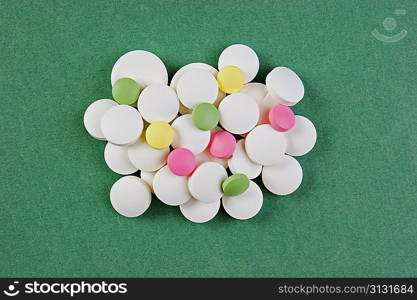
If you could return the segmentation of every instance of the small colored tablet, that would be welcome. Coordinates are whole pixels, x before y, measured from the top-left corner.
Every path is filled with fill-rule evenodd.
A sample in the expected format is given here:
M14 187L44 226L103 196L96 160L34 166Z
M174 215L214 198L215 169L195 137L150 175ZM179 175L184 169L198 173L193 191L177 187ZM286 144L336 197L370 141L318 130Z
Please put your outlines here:
M158 121L152 123L147 127L145 135L146 141L152 148L159 149L164 149L170 146L174 138L175 133L172 127L167 123L162 121Z
M202 130L210 130L216 127L219 121L220 117L218 109L213 104L207 103L200 103L193 109L192 114L192 118L194 125L198 128Z
M137 82L130 78L121 78L116 81L112 88L112 95L116 102L120 104L132 105L133 104L137 101L141 90L139 85Z
M270 111L268 117L269 115L269 122L271 126L272 127L276 130L282 132L284 132L289 130L294 127L295 121L295 117L293 111L287 106L279 104L279 105L274 106Z
M169 153L167 161L168 166L171 172L176 175L181 176L187 176L191 174L194 170L196 166L196 159L194 154L190 150L183 148L177 148Z
M222 188L224 195L229 196L236 196L241 194L246 191L249 186L249 182L250 182L247 176L243 174L234 174L223 181L222 186Z

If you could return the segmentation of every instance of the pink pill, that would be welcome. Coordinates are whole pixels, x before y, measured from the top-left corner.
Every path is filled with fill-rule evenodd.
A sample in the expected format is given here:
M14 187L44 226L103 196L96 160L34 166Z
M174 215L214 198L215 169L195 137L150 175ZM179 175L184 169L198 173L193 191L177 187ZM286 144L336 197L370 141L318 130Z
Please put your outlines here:
M190 150L183 148L176 148L169 154L167 160L167 164L171 172L176 175L183 176L187 176L191 174L194 170L196 166L196 161L195 156Z
M289 130L294 126L295 122L295 117L293 111L287 106L279 104L275 106L270 110L269 115L269 121L271 126L276 130L282 132L288 131Z
M211 140L209 146L209 152L215 157L225 159L231 157L235 149L236 145L236 140L234 136L230 133L226 131L217 131L211 138Z

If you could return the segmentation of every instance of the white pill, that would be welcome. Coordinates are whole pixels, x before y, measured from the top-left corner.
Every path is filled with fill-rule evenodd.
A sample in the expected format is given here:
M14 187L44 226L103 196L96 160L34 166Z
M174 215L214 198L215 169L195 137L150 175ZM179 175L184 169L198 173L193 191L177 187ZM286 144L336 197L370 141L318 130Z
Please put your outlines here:
M139 178L135 176L125 176L116 181L113 185L110 191L110 200L113 207L118 213L126 217L137 217L143 214L147 210L150 205L151 201L151 194L147 185Z
M228 166L228 160L215 157L210 154L208 150L206 150L196 155L196 166L198 166L205 162L210 162L208 161L216 162L223 166L225 168L229 167Z
M305 117L296 114L295 119L295 124L293 128L288 131L284 133L287 141L287 146L286 153L293 156L300 156L305 154L312 150L315 144L317 139L317 135L316 130L314 124L310 120Z
M148 145L145 140L141 138L135 144L128 146L128 156L132 164L140 170L149 172L158 170L166 164L166 160L169 153L169 148L161 149L156 149Z
M175 206L180 205L188 201L191 197L187 184L189 178L185 176L178 176L174 174L169 170L168 166L165 166L158 171L157 171L153 179L153 187L155 195L164 203L168 205Z
M152 193L153 191L153 179L155 175L156 172L151 172L141 171L140 176L143 181L147 183L151 191Z
M220 206L220 200L209 203L206 203L192 198L184 204L180 205L180 210L184 217L191 221L195 223L204 223L209 221L214 218L217 214L219 210Z
M248 134L245 140L245 146L246 152L249 158L256 163L263 165L272 165L278 163L284 156L286 150L287 144L286 139L283 133L277 131L267 124L263 124L256 127Z
M136 81L140 86L142 88L155 83L168 85L168 74L165 65L159 57L150 52L142 50L136 50L128 52L119 58L114 65L111 74L111 80L112 86L119 78L130 78Z
M143 121L138 110L130 106L126 105L117 105L107 110L103 116L101 120L101 129L106 139L114 144L123 145L133 144L140 136L142 132L143 128Z
M254 50L249 47L245 45L239 44L234 44L224 49L219 58L218 65L219 70L224 67L232 65L237 67L241 69L244 74L245 79L245 83L252 81L255 77L259 69L259 60L257 55Z
M218 95L218 91L219 89L215 77L208 71L201 69L195 68L197 69L191 69L185 72L180 78L177 85L177 92L179 99L184 106L191 109L197 105L204 102L214 103Z
M158 84L151 84L144 89L139 96L138 103L138 109L140 113L144 120L150 123L157 121L171 122L177 115L179 110L179 101L177 96L174 90L170 87L166 85Z
M205 150L208 145L210 140L210 131L205 131L198 129L193 123L191 114L187 114L177 118L172 124L172 128L174 129L175 133L174 139L172 143L172 148L187 148L195 154L201 153Z
M304 86L301 80L295 72L288 68L284 67L276 67L267 75L266 80L266 85L269 93L273 96L280 99L280 103L290 106L297 104L304 96Z
M260 210L263 204L263 195L261 190L257 184L252 181L251 180L248 189L243 193L237 196L222 196L222 203L223 207L228 214L232 217L236 219L243 220L249 219L255 216Z
M249 96L245 94L241 93L233 93L233 94L226 96L220 104L218 109L220 114L220 123L224 129L234 134L243 134L248 132L255 127L258 121L259 117L259 109L257 103Z
M191 63L180 68L174 75L171 80L170 85L175 91L178 83L178 81L185 72L191 69L202 69L208 71L214 76L216 77L218 73L217 69L205 63Z
M270 166L265 166L262 171L262 180L266 188L271 192L277 195L287 195L293 193L300 185L302 181L303 175L302 169L300 165L296 159L286 154L283 160L274 165Z
M234 152L232 156L228 161L228 165L230 170L233 174L245 174L249 179L253 179L259 176L262 170L262 165L256 163L251 160L248 156L245 149L245 140L242 139L238 141Z
M221 198L223 194L221 185L223 181L227 178L227 173L224 167L217 163L213 162L205 162L198 167L190 177L188 181L188 187L191 194L197 200L210 203L217 201Z
M262 100L267 94L267 89L265 84L255 82L251 82L244 85L240 92L249 96L257 103L259 104Z
M109 142L106 145L104 152L104 158L107 165L113 172L123 175L126 175L134 173L138 171L138 168L133 165L129 159L128 154L128 146L121 146L115 145Z
M102 99L94 102L89 105L85 112L84 117L84 125L88 133L93 137L100 140L106 140L103 134L100 126L102 117L106 111L112 107L118 105L115 101L107 99Z

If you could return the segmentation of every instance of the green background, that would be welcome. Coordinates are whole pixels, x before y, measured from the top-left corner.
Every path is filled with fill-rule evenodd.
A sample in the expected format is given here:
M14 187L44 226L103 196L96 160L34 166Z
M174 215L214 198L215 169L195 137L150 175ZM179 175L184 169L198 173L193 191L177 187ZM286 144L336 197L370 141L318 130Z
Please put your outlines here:
M0 7L1 174L0 178L1 218L0 276L244 276L417 276L416 89L417 44L416 37L417 1L65 1L2 1ZM221 211L215 219L205 224L193 224L182 217L178 208L165 206L155 199L147 212L139 218L129 219L118 216L111 206L108 196L111 184L120 177L106 167L103 157L105 143L92 139L85 131L82 120L85 109L93 100L111 97L110 71L117 58L129 50L144 49L154 52L165 62L171 76L179 67L192 62L205 62L215 66L221 50L232 43L244 43L254 48L259 55L261 66L256 81L262 82L273 67L283 65L294 69L304 81L306 92L304 100L294 107L295 112L311 119L317 127L318 139L315 150L299 159L305 173L302 187L291 196L279 197L265 191L264 207L257 217L248 221L234 220ZM382 22L387 17L394 17L399 23L393 34L405 28L409 33L402 41L388 44L375 39L370 32L375 28L384 33ZM406 9L406 15L396 16L393 11L398 8Z

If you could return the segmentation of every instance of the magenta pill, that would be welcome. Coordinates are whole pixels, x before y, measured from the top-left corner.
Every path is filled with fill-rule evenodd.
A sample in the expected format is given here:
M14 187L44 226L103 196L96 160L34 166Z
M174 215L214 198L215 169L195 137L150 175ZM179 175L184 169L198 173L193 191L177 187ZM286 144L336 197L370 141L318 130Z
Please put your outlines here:
M190 150L183 148L176 148L168 155L167 162L168 167L173 174L181 176L187 176L191 174L194 170L196 166L196 162L195 155Z
M282 132L288 131L289 130L294 126L295 122L295 117L293 111L287 106L279 104L275 106L270 110L269 115L269 121L271 126L276 130Z
M217 131L211 138L211 140L209 146L209 152L215 157L224 159L229 158L231 157L236 147L236 140L234 136L230 133L226 131Z

